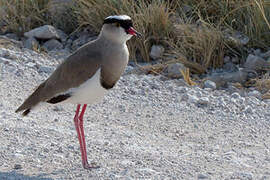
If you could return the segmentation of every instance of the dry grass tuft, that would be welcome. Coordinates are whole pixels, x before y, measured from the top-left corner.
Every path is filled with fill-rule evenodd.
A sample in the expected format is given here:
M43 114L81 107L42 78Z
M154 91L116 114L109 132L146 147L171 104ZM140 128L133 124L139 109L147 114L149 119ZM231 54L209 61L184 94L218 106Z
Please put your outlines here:
M175 38L173 43L170 43L173 45L171 53L175 54L179 57L179 61L186 65L185 66L190 68L193 73L199 73L197 74L205 73L206 70L211 67L215 68L223 66L223 59L225 51L225 45L222 34L221 32L214 28L205 26L198 26L190 24L179 24L175 26L176 31L175 32Z
M66 11L63 14L55 13L54 14L50 12L50 0L0 0L0 7L3 9L5 16L0 16L0 22L4 22L6 25L6 32L14 32L20 35L23 35L23 33L42 25L49 24L57 27L63 30L68 33L72 32L77 24L74 12L76 7L67 7Z
M268 92L262 95L262 99L270 99L270 91L268 91Z
M184 79L187 83L188 84L191 86L197 85L198 84L193 81L192 80L190 76L190 72L188 68L183 69L185 70L180 70L180 71L182 74Z
M4 21L8 28L7 30L13 32L17 32L15 33L21 34L32 29L34 27L36 27L46 23L46 17L43 16L45 15L47 8L48 0L37 0L39 1L31 0L1 0L0 5L4 10L6 14L6 16L4 16L0 17L0 21Z
M258 79L255 80L255 84L254 86L260 91L264 93L269 92L270 90L270 77L269 73L267 74L265 74L262 78Z
M179 4L183 6L188 5L192 8L193 14L195 18L212 26L217 27L225 27L230 29L239 31L247 35L251 38L249 46L258 46L263 48L268 46L270 41L270 32L269 34L270 24L269 20L270 14L270 1L266 0L195 0L185 1L181 0Z

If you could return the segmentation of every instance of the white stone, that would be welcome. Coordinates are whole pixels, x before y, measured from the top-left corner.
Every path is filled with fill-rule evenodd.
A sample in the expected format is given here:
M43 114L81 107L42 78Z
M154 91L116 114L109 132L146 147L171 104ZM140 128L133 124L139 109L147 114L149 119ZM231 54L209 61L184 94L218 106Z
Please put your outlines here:
M241 97L239 93L237 92L234 93L230 96L235 99L239 99Z
M43 45L43 46L47 51L58 50L62 49L63 47L63 46L59 41L55 39L53 39L46 41Z
M23 42L24 47L29 49L33 50L38 47L39 47L39 42L33 37L29 37L31 38L28 38L24 41Z
M210 80L206 80L204 83L204 88L209 88L213 90L214 90L218 87L216 87L216 83Z
M183 64L179 63L175 63L173 64L169 64L167 68L168 74L169 77L174 78L181 78L182 76L181 69L182 71L185 67Z
M24 36L29 38L31 37L34 37L38 39L60 39L60 37L58 33L57 32L57 31L53 26L49 25L46 25L39 27L32 30L28 32L26 32L25 31Z
M209 104L210 101L208 97L202 97L198 99L197 103L201 105L205 105Z
M261 93L259 91L255 90L254 90L250 92L249 91L248 96L253 96L257 98L261 98Z
M244 65L244 68L250 70L258 71L269 68L270 64L269 66L269 63L262 58L258 56L255 56L251 54L248 55L250 56L248 56Z

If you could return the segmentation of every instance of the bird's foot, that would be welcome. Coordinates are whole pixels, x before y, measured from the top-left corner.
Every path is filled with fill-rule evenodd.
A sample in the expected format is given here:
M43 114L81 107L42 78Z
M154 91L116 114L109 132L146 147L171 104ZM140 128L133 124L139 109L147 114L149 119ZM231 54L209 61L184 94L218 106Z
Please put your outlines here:
M87 162L83 162L83 166L85 170L86 168L88 170L100 168L100 166L99 166L94 162L90 163L90 164L86 161Z

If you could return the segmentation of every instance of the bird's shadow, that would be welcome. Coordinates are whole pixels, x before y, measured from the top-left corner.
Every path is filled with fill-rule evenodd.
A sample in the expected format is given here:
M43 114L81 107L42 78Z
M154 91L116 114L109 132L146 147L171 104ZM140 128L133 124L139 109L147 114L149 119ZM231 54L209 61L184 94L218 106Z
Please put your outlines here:
M48 174L41 174L36 176L32 176L24 175L20 173L16 172L18 171L5 172L1 172L0 170L0 180L52 180L54 179L50 178L43 177L47 175Z

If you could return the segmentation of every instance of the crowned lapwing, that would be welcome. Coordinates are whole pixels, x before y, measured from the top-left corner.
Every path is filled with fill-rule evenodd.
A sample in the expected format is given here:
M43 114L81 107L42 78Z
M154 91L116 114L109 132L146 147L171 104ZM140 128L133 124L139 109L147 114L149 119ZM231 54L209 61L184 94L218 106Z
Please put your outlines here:
M79 140L83 167L87 169L98 167L88 163L87 157L83 123L83 116L86 110L87 104L92 104L102 99L107 92L115 85L124 71L129 59L129 52L126 43L132 36L141 36L133 27L132 19L126 15L117 15L105 18L101 31L97 39L84 45L71 55L64 61L58 67L47 80L40 84L37 88L24 102L15 112L23 111L24 116L30 113L32 109L43 102L52 104L67 103L71 103L78 104L74 118L74 122ZM83 105L80 113L81 104Z

